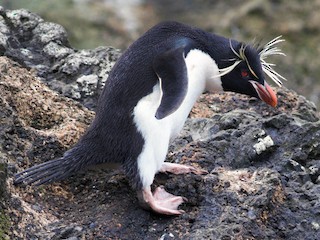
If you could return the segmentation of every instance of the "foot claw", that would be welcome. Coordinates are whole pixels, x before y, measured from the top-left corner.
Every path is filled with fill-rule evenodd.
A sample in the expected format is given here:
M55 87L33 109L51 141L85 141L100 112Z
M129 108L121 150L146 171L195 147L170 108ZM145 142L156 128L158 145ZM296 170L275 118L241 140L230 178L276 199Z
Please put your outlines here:
M192 167L190 167L190 171L195 174L198 175L204 175L208 174L208 171L203 169Z
M152 195L150 187L142 191L142 204L145 205L147 204L153 211L161 214L170 215L180 215L184 213L186 211L180 210L178 209L179 205L187 201L187 199L183 197L179 196L176 196L165 191L164 186L159 186L161 187L156 188L153 195Z

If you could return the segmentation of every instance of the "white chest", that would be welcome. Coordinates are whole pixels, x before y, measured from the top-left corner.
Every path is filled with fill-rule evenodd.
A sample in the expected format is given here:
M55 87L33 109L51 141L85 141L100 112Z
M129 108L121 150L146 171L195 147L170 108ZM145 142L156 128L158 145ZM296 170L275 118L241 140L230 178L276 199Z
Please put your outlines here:
M141 133L145 141L145 144L143 150L138 159L138 164L143 184L151 184L153 180L153 176L160 168L165 159L170 139L176 136L181 130L195 102L204 90L215 91L221 90L221 82L219 77L216 77L219 73L217 66L213 60L206 54L198 50L191 50L185 59L188 72L188 90L185 98L179 108L174 112L168 116L160 120L155 118L155 114L159 106L162 96L160 84L155 85L152 93L146 96L140 100L134 109L134 120L139 132Z

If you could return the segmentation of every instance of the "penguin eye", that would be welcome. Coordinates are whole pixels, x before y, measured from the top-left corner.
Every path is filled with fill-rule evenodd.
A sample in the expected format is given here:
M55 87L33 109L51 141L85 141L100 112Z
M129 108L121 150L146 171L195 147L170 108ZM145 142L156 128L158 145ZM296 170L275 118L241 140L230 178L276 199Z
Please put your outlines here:
M242 78L246 79L247 78L249 77L249 72L246 70L241 70L241 74Z

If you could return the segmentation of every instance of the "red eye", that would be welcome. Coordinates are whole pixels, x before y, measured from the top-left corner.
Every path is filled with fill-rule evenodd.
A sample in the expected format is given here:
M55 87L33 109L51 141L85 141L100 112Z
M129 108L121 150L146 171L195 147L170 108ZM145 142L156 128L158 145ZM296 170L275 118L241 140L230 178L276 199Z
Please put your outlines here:
M244 70L241 71L241 76L244 78L248 77L249 75L248 71Z

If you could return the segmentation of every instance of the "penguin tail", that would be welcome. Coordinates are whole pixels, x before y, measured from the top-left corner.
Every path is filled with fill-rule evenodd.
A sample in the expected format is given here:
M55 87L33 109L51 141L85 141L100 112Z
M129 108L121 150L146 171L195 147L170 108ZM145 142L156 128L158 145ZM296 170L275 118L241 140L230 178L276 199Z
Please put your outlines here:
M71 175L75 172L75 166L72 166L69 161L64 157L54 159L32 167L25 170L19 173L15 174L14 179L14 184L17 185L23 184L26 185L36 185L36 186L53 182L64 179Z

